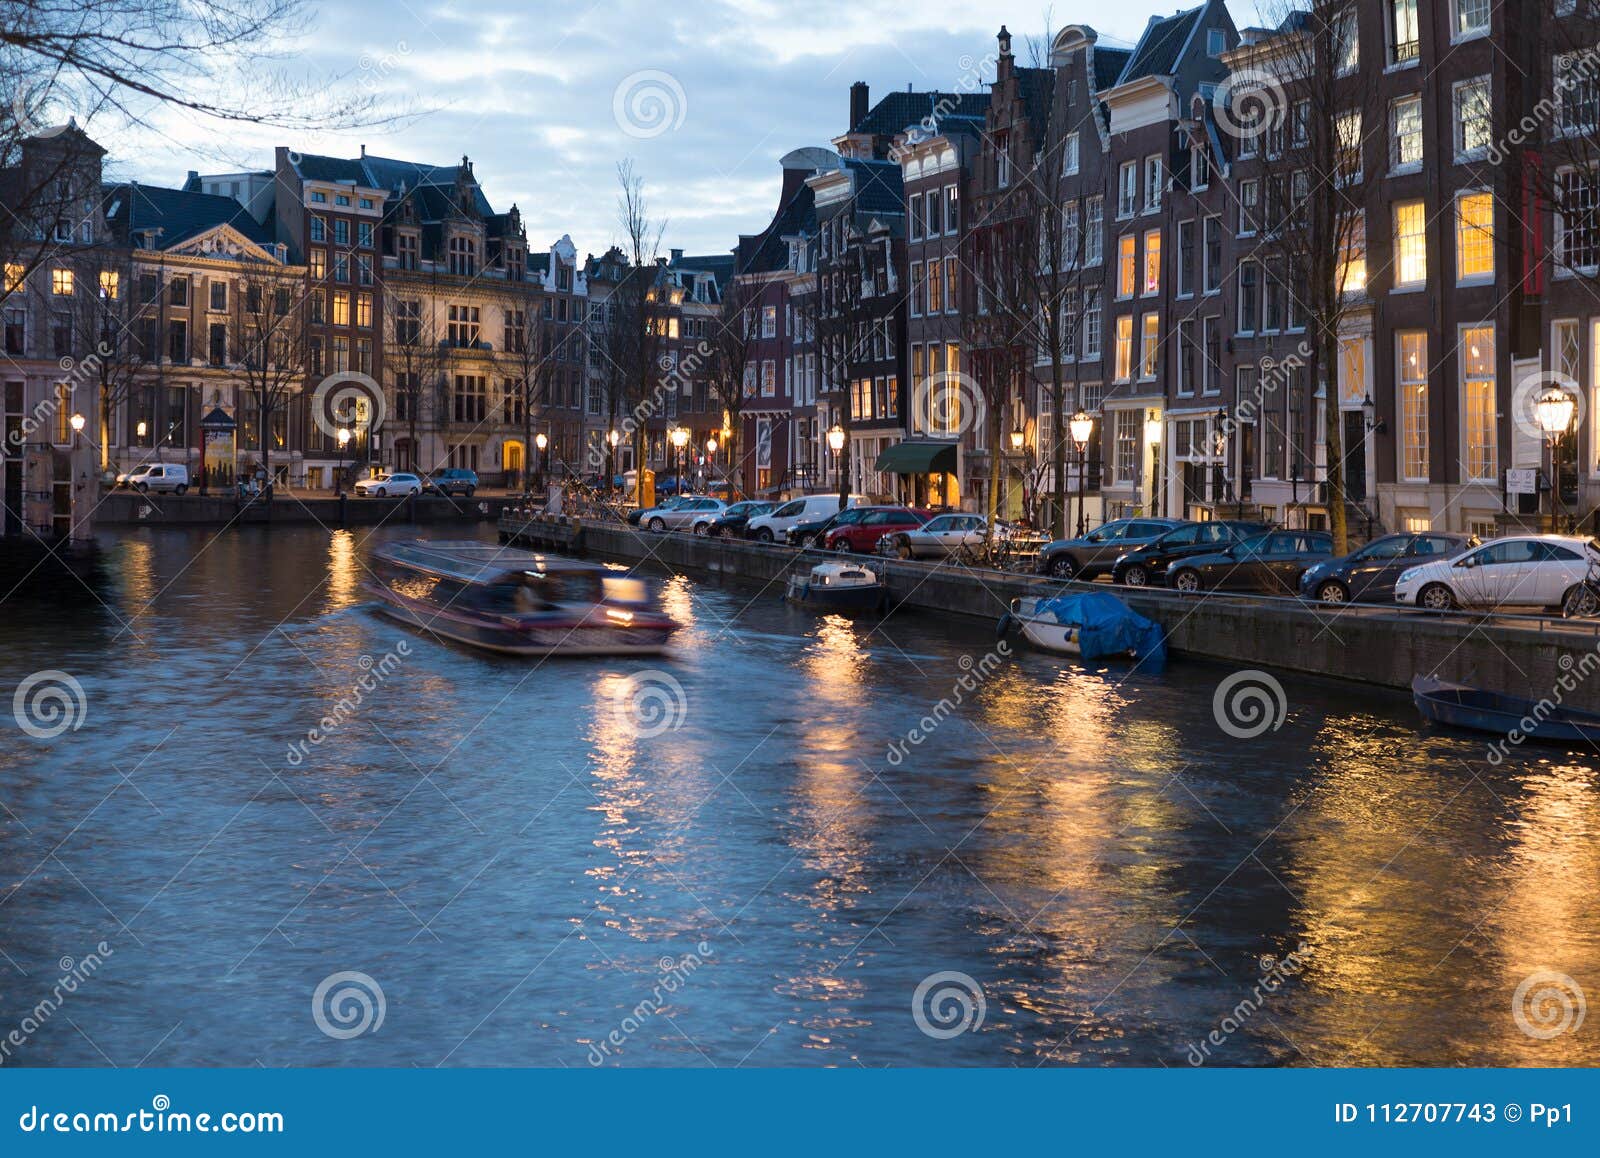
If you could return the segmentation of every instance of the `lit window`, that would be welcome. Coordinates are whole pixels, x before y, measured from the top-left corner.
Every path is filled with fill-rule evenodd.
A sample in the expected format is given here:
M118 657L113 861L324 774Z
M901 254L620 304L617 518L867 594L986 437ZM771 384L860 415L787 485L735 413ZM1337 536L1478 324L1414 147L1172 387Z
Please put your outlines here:
M1338 272L1340 293L1360 292L1366 288L1366 243L1364 214L1358 212L1345 223L1342 260Z
M1396 271L1395 281L1397 286L1413 286L1425 284L1427 278L1425 203L1418 201L1396 204L1395 209L1395 239Z
M1116 318L1115 365L1116 380L1123 381L1129 380L1132 376L1133 324L1132 315L1123 315Z
M26 272L24 265L8 262L4 265L4 288L6 293L11 293L20 289L25 284Z
M1117 293L1119 298L1132 297L1135 291L1136 267L1136 250L1137 240L1134 235L1127 235L1119 238L1118 251L1118 284Z
M1145 234L1143 294L1147 296L1158 294L1160 290L1161 251L1161 231L1152 229Z
M1465 422L1465 465L1468 478L1490 480L1497 478L1495 384L1495 334L1491 326L1469 328L1462 331L1460 354L1462 381L1462 406Z
M332 324L338 326L348 326L350 322L350 294L346 291L335 291L332 296Z
M99 276L100 295L104 300L117 300L120 295L120 275L118 271L100 271Z
M1405 480L1426 482L1428 478L1428 460L1427 335L1424 331L1401 332L1397 337L1399 352L1399 383L1401 428L1402 474Z
M1460 195L1456 200L1457 212L1456 236L1457 242L1457 280L1475 278L1492 278L1494 273L1493 232L1493 197L1488 191Z
M57 268L52 270L52 294L59 296L71 296L74 292L75 285L74 270Z
M1159 315L1154 312L1143 315L1140 360L1140 377L1147 380L1156 378L1159 343Z

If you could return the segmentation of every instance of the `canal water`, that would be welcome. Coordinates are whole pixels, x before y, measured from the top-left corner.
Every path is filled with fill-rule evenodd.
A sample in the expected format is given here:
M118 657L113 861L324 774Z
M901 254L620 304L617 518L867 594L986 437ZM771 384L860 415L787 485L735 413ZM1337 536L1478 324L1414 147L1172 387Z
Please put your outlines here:
M104 576L94 590L14 591L0 604L0 689L49 668L65 696L28 723L0 752L0 1040L9 1065L867 1065L1557 1065L1600 1061L1597 1017L1577 1028L1579 989L1600 997L1600 756L1518 749L1491 765L1480 739L1422 731L1404 697L1284 677L1282 726L1242 739L1219 726L1213 696L1230 669L1175 659L1164 672L1089 667L1027 652L999 658L988 626L904 615L879 624L817 618L786 607L776 593L663 575L665 607L686 625L672 659L515 662L428 641L375 614L360 587L371 547L392 530L138 530L105 538Z

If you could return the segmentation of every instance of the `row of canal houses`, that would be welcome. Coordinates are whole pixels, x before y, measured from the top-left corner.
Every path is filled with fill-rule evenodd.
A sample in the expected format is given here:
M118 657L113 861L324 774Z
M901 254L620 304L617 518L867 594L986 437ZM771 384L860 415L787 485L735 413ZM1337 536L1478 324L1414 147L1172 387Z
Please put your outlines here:
M393 469L474 468L488 485L634 466L625 421L642 422L647 466L707 478L732 472L746 493L778 496L848 486L871 496L981 509L993 490L1003 514L1092 523L1133 512L1200 517L1248 513L1294 525L1328 524L1330 456L1341 469L1347 519L1354 529L1429 527L1484 533L1538 507L1540 496L1507 492L1546 450L1521 411L1528 381L1559 380L1580 394L1575 427L1553 452L1563 502L1587 511L1600 487L1599 183L1580 149L1600 122L1600 83L1559 79L1550 44L1600 42L1589 6L1565 0L1507 7L1482 0L1344 0L1316 6L1335 68L1326 110L1305 99L1281 62L1316 26L1301 14L1271 29L1239 28L1220 0L1150 21L1132 47L1072 24L1018 55L1002 27L992 56L940 91L896 91L873 102L863 82L850 87L845 128L829 145L786 154L776 213L726 254L661 254L653 271L662 383L647 411L628 411L604 337L630 261L618 248L580 259L569 236L532 246L518 207L496 210L466 156L455 165L278 150L267 170L191 175L179 189L102 181L102 149L71 124L36 136L0 176L0 200L44 170L55 188L27 237L4 234L4 530L56 535L84 532L92 478L154 458L202 466L207 437L226 438L230 456L208 479L265 471L287 488L326 489L350 462ZM1340 251L1338 333L1331 353L1309 339L1304 270L1282 236L1337 193L1341 231L1312 245ZM1060 327L1055 354L1017 285L1020 247L1046 248ZM385 411L381 430L340 443L325 404L352 382ZM1338 173L1319 178L1286 162L1305 141L1337 137ZM718 370L731 326L743 342L738 389ZM257 358L263 324L283 338ZM1237 113L1251 98L1267 110L1252 122Z
M997 37L993 84L893 93L871 104L864 84L851 88L848 127L828 148L801 148L785 157L778 211L763 231L740 239L735 280L760 299L758 396L747 400L749 488L829 489L842 469L861 493L982 509L993 478L1002 512L1049 524L1051 495L1065 492L1068 524L1139 513L1205 518L1245 513L1297 526L1329 526L1329 426L1334 427L1351 532L1429 527L1487 534L1536 512L1549 495L1519 493L1531 468L1545 491L1554 460L1565 509L1591 511L1600 492L1600 311L1595 307L1596 181L1585 149L1600 113L1594 70L1566 77L1550 45L1600 43L1593 11L1565 0L1507 7L1476 0L1358 0L1306 6L1275 29L1240 28L1218 0L1148 23L1135 46L1117 45L1083 24L1064 27L1022 63L1005 28ZM1059 372L1038 319L1014 319L1000 255L1020 234L1061 249ZM1337 332L1324 350L1308 337L1307 272L1283 234L1336 188L1341 209L1332 235L1309 242L1337 253ZM1579 395L1573 428L1549 450L1528 409L1536 387L1554 381ZM1310 43L1333 62L1308 99L1285 59ZM1319 177L1286 161L1325 132L1339 172ZM1075 415L1091 432L1082 447L1069 435ZM1333 26L1319 42L1307 7ZM865 294L831 292L841 273ZM1051 208L1062 214L1059 231L1040 227Z

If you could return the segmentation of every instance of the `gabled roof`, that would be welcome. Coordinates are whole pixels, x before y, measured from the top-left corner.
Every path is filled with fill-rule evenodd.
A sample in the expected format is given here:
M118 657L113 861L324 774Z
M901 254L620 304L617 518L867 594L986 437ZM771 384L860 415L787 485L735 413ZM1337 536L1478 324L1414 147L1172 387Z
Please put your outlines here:
M251 242L269 248L276 242L270 231L260 224L238 200L230 197L128 182L103 186L107 226L122 244L131 244L134 236L146 229L159 228L162 232L156 247L167 250L220 225L227 225Z
M1055 73L1053 69L1039 68L1015 68L1015 74L1018 84L1018 93L1023 105L1024 112L1035 135L1043 132L1049 122L1053 99Z
M472 185L476 210L481 215L487 217L493 214L492 206L478 185L470 167L458 164L436 165L376 156L370 153L359 159L371 185L396 192L402 187L409 191L421 187L428 187L453 190L463 177Z
M844 161L844 168L852 173L854 189L854 208L859 212L877 214L899 214L904 213L902 171L898 162L848 159Z
M767 228L759 234L742 236L734 253L734 269L739 274L767 272L784 268L788 263L788 248L785 238L802 233L813 233L816 227L814 190L807 184L801 183L789 201L783 204Z
M1116 83L1123 84L1146 77L1170 75L1174 72L1181 52L1190 37L1204 7L1200 6L1165 18L1152 18Z

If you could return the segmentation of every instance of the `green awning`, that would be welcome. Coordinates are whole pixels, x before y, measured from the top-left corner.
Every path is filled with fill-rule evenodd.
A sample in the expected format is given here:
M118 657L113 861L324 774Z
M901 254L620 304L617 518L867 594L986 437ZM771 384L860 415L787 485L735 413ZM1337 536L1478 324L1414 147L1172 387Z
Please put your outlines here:
M950 441L918 440L906 440L887 448L879 455L874 468L876 472L909 475L941 473L956 474L958 469L958 444Z

